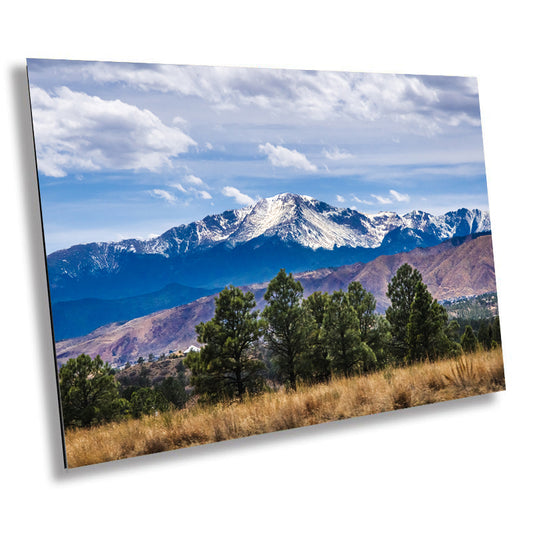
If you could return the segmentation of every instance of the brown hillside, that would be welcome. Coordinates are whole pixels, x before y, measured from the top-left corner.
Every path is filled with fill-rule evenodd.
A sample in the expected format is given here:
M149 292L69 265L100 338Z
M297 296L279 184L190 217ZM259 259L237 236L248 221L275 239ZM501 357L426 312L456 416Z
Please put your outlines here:
M376 297L379 312L383 312L389 304L386 294L387 285L399 266L407 262L420 271L433 296L439 300L463 296L472 296L496 290L491 235L468 239L458 247L449 241L433 247L387 256L381 256L366 264L358 263L337 268L321 269L294 275L303 283L306 297L314 291L330 292L341 289L345 290L351 281L357 280ZM195 325L212 317L214 313L214 296L208 296L183 306L161 311L120 324L116 323L104 326L85 336L59 342L56 346L59 364L84 352L92 356L100 354L105 361L116 363L135 360L150 353L158 354L172 350L183 350L196 343ZM263 297L267 284L263 283L242 287L255 293L259 309L264 307Z

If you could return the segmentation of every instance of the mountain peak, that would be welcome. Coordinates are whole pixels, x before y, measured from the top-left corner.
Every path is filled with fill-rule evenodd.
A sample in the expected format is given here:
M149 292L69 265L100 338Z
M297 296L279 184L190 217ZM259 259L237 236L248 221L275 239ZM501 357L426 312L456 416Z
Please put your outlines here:
M89 297L98 288L100 297L105 297L109 293L129 296L131 292L119 291L111 280L106 288L98 281L101 277L126 276L125 272L143 273L142 284L147 285L145 272L153 268L150 290L159 290L161 283L187 282L189 286L221 286L234 278L221 278L216 273L219 266L211 267L212 273L203 272L203 258L209 257L209 262L231 253L236 248L242 249L241 264L231 264L232 275L247 268L253 260L249 251L265 247L275 251L274 257L266 256L261 260L265 265L270 262L283 265L285 254L306 270L308 264L328 266L336 262L328 258L336 254L348 263L355 257L375 257L377 253L387 253L432 245L452 237L490 231L490 220L487 212L463 209L437 216L417 210L402 216L391 211L369 216L352 209L336 207L307 196L287 192L257 201L254 205L208 216L198 221L172 228L161 235L149 240L130 239L115 243L93 243L55 252L48 256L48 265L54 299L71 299L73 294ZM80 280L94 280L94 285L84 287ZM167 262L170 266L167 273L159 268ZM214 279L206 282L208 274Z
M288 203L317 202L314 198L306 195L302 195L290 192L285 192L260 200L256 203L265 202L271 203L278 202Z

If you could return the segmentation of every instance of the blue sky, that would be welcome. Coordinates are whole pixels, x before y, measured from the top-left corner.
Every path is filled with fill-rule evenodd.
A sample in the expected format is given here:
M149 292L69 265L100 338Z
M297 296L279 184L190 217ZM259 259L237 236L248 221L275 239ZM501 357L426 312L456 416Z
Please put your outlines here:
M113 241L131 237L148 238L172 227L283 192L303 193L340 207L350 207L369 214L386 210L405 213L415 208L437 214L462 207L488 209L477 86L474 78L262 69L47 60L28 60L28 65L47 253L82 242Z

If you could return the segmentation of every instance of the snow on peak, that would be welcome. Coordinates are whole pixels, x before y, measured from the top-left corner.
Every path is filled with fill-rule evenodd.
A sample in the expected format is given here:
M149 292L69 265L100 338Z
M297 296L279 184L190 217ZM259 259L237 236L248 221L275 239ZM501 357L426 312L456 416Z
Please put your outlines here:
M232 246L261 237L277 238L282 241L295 243L314 250L321 249L331 250L337 247L355 247L375 248L380 246L389 232L396 229L413 229L428 233L441 240L454 236L490 230L490 221L488 213L477 210L462 209L437 216L420 211L412 211L402 216L390 211L383 211L377 214L364 214L346 207L335 207L307 196L286 192L257 201L252 205L219 214L211 215L199 221L172 228L158 237L146 240L131 239L117 243L101 243L91 252L95 268L116 268L116 255L123 253L158 254L168 257L180 255L196 249L205 249L223 243Z

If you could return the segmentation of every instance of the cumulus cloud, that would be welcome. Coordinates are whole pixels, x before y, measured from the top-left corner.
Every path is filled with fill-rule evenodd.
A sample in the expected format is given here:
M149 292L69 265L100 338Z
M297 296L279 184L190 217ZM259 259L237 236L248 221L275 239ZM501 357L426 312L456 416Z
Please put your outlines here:
M390 191L389 191L392 197L398 202L406 202L410 200L410 198L408 194L403 194L391 189Z
M176 197L172 194L167 191L160 189L154 189L150 191L150 193L153 197L162 199L172 204L176 202Z
M279 145L275 146L269 143L259 145L259 149L261 152L266 154L271 164L277 167L291 167L307 171L313 172L317 170L317 166L311 163L304 154L301 153L296 150L292 150Z
M198 197L199 197L206 200L208 199L212 199L212 197L207 191L203 190L197 192Z
M342 203L344 203L346 201L344 197L341 195L336 195L336 198L337 202Z
M220 110L234 110L253 105L278 114L296 114L312 120L322 120L337 117L347 117L370 121L385 118L408 125L419 133L429 135L439 132L442 126L454 127L463 124L479 126L479 112L477 82L472 78L316 71L162 65L149 65L97 62L56 62L55 74L63 80L79 80L80 76L98 83L121 83L142 91L157 91L201 98Z
M64 87L49 93L38 87L32 87L31 92L38 165L39 171L53 177L62 177L71 171L93 171L103 169L126 170L138 170L143 169L156 172L171 165L171 159L188 150L197 143L177 127L166 126L153 112L116 100L106 100Z
M246 205L254 204L254 200L249 196L243 193L236 188L229 186L225 186L222 191L223 195L234 198L239 204Z

